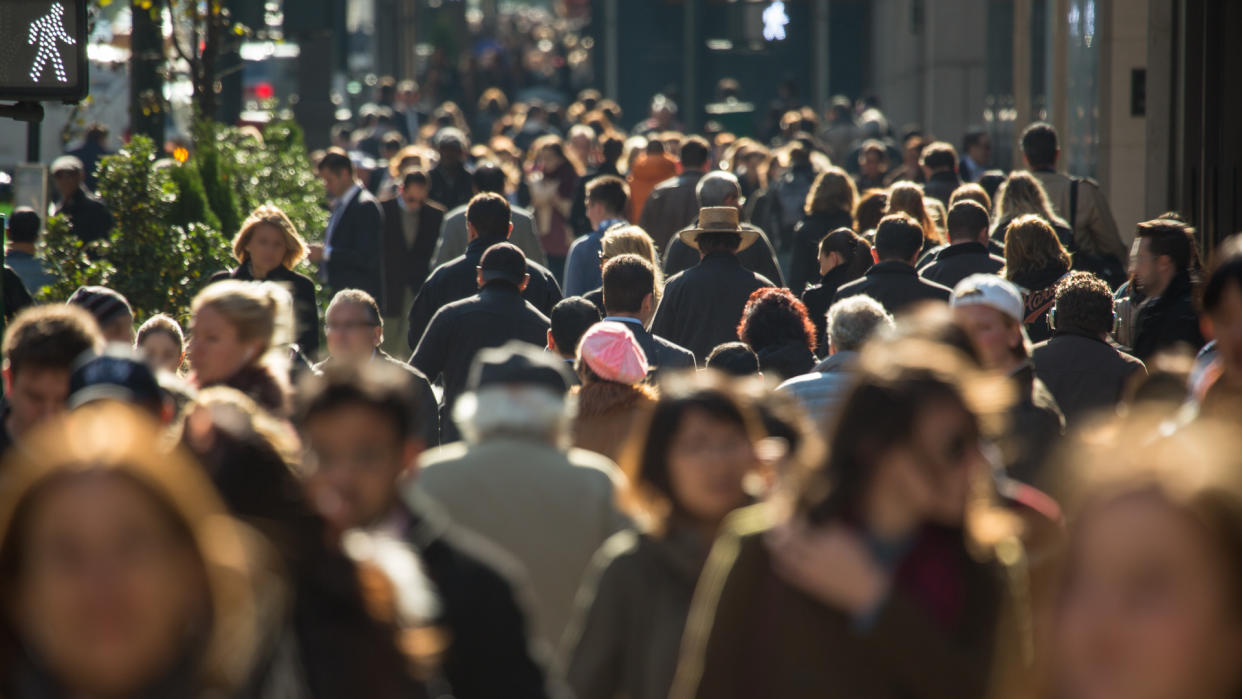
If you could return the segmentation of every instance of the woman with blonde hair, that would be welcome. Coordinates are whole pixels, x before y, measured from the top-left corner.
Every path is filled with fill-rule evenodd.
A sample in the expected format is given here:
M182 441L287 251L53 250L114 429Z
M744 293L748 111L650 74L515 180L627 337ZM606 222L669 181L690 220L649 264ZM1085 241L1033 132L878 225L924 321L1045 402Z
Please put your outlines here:
M226 280L210 285L196 296L192 303L192 323L188 351L194 385L199 388L217 385L225 385L239 390L272 414L283 417L288 411L288 340L291 321L288 293L274 284Z
M239 264L236 268L219 272L210 278L209 283L227 280L272 282L285 287L292 297L296 323L295 337L298 350L311 361L316 360L320 344L320 327L314 280L293 270L307 257L307 245L285 213L278 206L264 205L255 209L243 223L232 244L232 251Z
M924 244L920 256L944 242L931 218L924 201L924 193L921 185L903 181L895 184L890 188L885 212L885 216L895 213L904 213L915 219L923 229L924 237Z
M1052 332L1046 318L1054 303L1057 283L1070 271L1071 259L1051 226L1041 216L1028 214L1017 217L1009 223L1004 233L1005 265L1001 275L1021 288L1025 305L1024 325L1032 342L1039 342L1051 338Z
M654 241L640 226L631 224L615 226L607 231L601 240L602 249L598 259L601 270L608 260L624 254L635 254L650 262L655 272L655 290L653 294L653 302L658 305L664 282L659 258ZM592 302L600 311L601 315L606 315L603 302L603 291L602 286L583 295L587 300Z
M1072 245L1072 233L1067 223L1055 214L1049 202L1045 191L1039 181L1027 172L1015 171L1002 183L998 191L995 203L996 223L992 232L992 237L999 242L1004 242L1006 228L1014 219L1024 215L1036 215L1053 229L1062 246L1068 247Z
M807 195L803 210L804 216L794 227L794 242L791 261L789 288L796 297L808 286L821 280L818 271L818 251L820 242L831 232L839 228L850 228L853 223L853 213L858 201L858 194L852 178L841 168L833 166L817 174Z

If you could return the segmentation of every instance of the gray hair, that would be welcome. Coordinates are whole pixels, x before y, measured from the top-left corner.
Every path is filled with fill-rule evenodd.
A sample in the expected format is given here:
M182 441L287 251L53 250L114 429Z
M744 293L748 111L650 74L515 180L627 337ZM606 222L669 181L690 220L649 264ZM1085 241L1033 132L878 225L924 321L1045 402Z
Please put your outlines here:
M844 299L833 304L826 313L826 324L828 340L834 352L851 351L858 351L865 342L881 330L891 330L894 326L894 319L877 300L865 295L858 295Z
M491 438L506 437L541 441L562 448L568 448L571 423L577 411L576 397L571 395L563 396L544 387L518 384L488 385L478 390L461 395L453 407L453 417L467 443L477 443Z
M740 198L741 190L738 178L732 173L724 171L713 171L704 175L698 182L696 186L696 196L700 207L707 207L724 206L727 198L731 196Z

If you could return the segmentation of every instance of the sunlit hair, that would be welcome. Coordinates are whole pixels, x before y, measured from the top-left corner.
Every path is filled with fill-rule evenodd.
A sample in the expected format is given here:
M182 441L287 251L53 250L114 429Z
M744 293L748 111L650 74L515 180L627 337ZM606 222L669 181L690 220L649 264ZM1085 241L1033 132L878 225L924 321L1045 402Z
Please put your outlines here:
M601 239L601 257L605 260L624 254L636 254L651 263L655 276L655 286L653 294L653 302L658 303L662 295L664 282L661 261L654 242L650 235L639 226L633 224L610 228Z
M858 202L853 213L854 219L854 231L861 235L876 228L885 214L888 203L888 191L881 189L869 189L863 193Z
M276 283L227 280L210 284L194 298L190 309L195 316L202 308L209 307L220 313L237 332L239 339L244 342L260 340L264 363L277 368L288 359L285 351L292 342L293 330L292 300L288 291Z
M494 438L533 439L564 448L570 445L570 427L576 411L576 398L571 395L562 396L546 388L524 385L494 385L461 395L453 406L453 418L467 443L477 443Z
M194 669L202 684L229 694L239 690L248 677L265 627L276 627L275 610L256 601L259 571L251 548L256 544L238 529L203 472L182 450L172 447L152 420L135 408L108 401L86 406L40 426L22 449L9 450L3 468L7 480L0 492L0 587L9 601L29 559L30 517L37 503L61 487L86 478L105 478L135 487L166 515L166 523L180 543L193 552L206 585L208 621ZM13 622L5 608L3 622L11 634ZM12 658L0 656L0 666L9 665Z
M788 342L802 343L811 351L815 350L817 343L815 327L810 320L805 305L786 288L766 287L753 291L745 304L737 330L738 339L744 342L757 352L769 347Z
M308 252L307 245L283 210L273 205L263 205L254 210L242 224L240 230L234 239L232 247L234 257L240 262L246 262L248 258L246 249L257 228L263 224L276 228L283 235L286 251L282 264L288 269L293 269L305 258Z
M942 239L947 238L947 211L944 205L940 200L930 197L924 197L924 205L928 212L928 214Z
M948 209L951 210L959 201L968 200L978 203L988 212L992 212L992 202L987 192L981 185L972 182L962 184L955 189L949 199Z
M1035 214L1050 224L1065 226L1069 225L1054 213L1043 187L1038 180L1027 172L1015 171L1001 184L996 197L996 216L998 221L1026 214Z
M893 185L889 191L885 216L895 213L905 213L914 219L923 230L924 238L940 243L943 241L924 204L924 194L922 186L908 182L900 182Z
M735 389L736 379L711 371L668 375L661 381L658 401L635 420L628 440L618 462L627 477L625 487L621 493L621 504L639 523L643 530L661 536L667 529L670 518L685 513L672 487L669 466L669 453L687 413L700 410L714 420L733 424L744 432L754 447L765 437L761 422L749 403Z
M1070 554L1066 574L1072 575L1075 567L1072 552L1082 526L1100 509L1123 498L1142 498L1170 508L1194 520L1226 578L1221 588L1232 596L1226 601L1234 614L1242 613L1242 444L1235 426L1203 419L1174 428L1153 429L1147 420L1137 416L1122 420L1115 418L1084 430L1077 439L1064 443L1059 458L1049 461L1059 468L1050 482L1058 485L1053 494L1064 507L1069 525Z
M852 215L856 206L858 198L857 190L852 178L841 168L833 166L818 174L809 190L802 211L807 215L837 211L841 211Z
M140 347L148 337L161 334L169 338L177 348L179 353L183 353L185 344L183 331L177 321L168 315L161 313L149 317L139 328L135 337L135 348Z
M1005 266L1001 276L1012 281L1019 274L1042 269L1055 263L1061 264L1068 270L1071 260L1052 227L1040 216L1032 214L1020 216L1009 223L1004 234Z

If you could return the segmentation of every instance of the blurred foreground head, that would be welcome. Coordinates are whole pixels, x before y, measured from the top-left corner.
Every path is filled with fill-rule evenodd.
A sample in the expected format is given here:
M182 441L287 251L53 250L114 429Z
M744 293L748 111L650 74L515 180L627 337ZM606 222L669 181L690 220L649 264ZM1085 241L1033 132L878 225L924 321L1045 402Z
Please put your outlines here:
M1054 641L1059 696L1089 698L1242 697L1242 449L1236 429L1202 421L1156 436L1139 422L1138 430L1117 421L1089 434L1065 451L1062 499L1069 517L1069 543L1056 611L1057 631Z
M19 645L0 657L0 685L7 694L17 677L64 688L72 696L140 696L156 690L186 697L208 689L231 692L244 681L254 654L259 626L251 567L243 538L201 471L179 449L165 450L156 423L147 414L115 402L86 406L42 426L31 435L26 448L11 451L5 465L8 480L0 496L0 583L5 601L0 622Z

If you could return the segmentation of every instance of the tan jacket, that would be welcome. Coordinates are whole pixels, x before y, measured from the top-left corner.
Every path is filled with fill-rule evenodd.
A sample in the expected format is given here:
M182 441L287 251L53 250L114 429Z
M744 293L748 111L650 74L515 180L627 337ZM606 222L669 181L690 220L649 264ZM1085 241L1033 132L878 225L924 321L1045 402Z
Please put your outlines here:
M563 450L533 440L495 437L473 445L459 442L425 452L421 458L419 478L413 486L443 506L454 523L482 536L508 552L526 568L534 603L534 631L551 648L555 648L568 622L581 579L598 548L611 536L630 524L615 506L614 490L622 477L614 462L600 455L580 449Z
M1081 179L1078 190L1076 215L1071 216L1069 212L1072 179L1065 174L1043 170L1038 170L1031 173L1042 185L1056 214L1072 225L1075 242L1080 250L1090 254L1110 255L1125 264L1129 258L1129 251L1119 234L1118 229L1107 200L1096 182L1088 178Z

